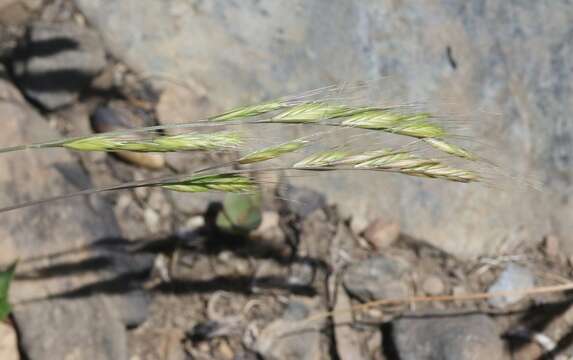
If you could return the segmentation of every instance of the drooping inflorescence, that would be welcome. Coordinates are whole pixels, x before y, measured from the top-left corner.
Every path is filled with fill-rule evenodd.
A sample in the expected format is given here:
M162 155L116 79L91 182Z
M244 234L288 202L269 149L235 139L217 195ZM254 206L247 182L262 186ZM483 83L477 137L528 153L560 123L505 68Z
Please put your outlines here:
M467 164L480 162L480 158L468 150L452 142L456 135L433 113L426 111L418 111L408 105L392 106L377 104L357 105L345 104L336 97L338 93L336 87L328 87L328 95L323 98L297 98L281 99L237 108L193 123L179 124L175 128L186 131L178 134L164 134L160 132L172 126L158 126L24 145L1 149L0 152L59 147L78 151L185 152L192 151L215 152L237 152L235 160L199 170L181 180L181 176L121 185L104 189L96 189L90 192L83 191L78 195L143 186L160 186L169 190L188 192L218 191L227 192L251 192L256 190L258 181L242 172L219 172L223 168L255 165L251 172L284 170L307 171L329 171L344 170L390 172L419 177L432 178L464 183L482 181L483 177L475 171L448 164L448 157ZM410 138L418 147L425 146L442 156L423 157L412 148L392 147L383 141L376 141L373 149L358 151L344 144L324 149L322 133L310 134L310 130L325 126L340 132L353 131L375 136L382 135ZM252 126L254 134L260 124L276 126L297 124L308 127L309 132L302 137L253 150L243 132L226 130L208 131L196 131L195 127L212 128L227 128L237 125ZM281 158L285 154L299 154L300 158L288 165L276 168L260 167L265 161ZM304 149L318 147L323 149L309 152Z

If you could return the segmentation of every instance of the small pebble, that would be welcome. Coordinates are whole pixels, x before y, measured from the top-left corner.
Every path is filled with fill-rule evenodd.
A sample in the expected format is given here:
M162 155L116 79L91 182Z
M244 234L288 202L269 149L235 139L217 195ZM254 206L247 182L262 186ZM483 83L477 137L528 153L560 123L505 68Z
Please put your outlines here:
M384 314L382 310L378 309L369 309L367 313L368 313L369 317L376 319L382 319Z
M197 229L205 225L205 221L204 216L191 216L187 222L186 221L185 227L192 230Z
M251 273L250 266L248 260L242 259L235 259L234 263L233 264L235 269L239 275L246 275L250 273Z
M16 331L13 326L7 323L0 322L0 358L3 360L19 360L21 357L18 348L18 340Z
M400 257L382 255L378 255L349 265L343 276L343 284L347 291L354 297L364 302L380 299L389 298L406 298L409 294L409 288L407 279L410 268L410 264L404 259Z
M261 223L256 230L255 229L252 233L253 236L263 237L267 234L273 233L276 229L279 229L279 225L280 217L278 213L274 211L264 211L261 216Z
M136 187L134 190L134 192L137 197L140 201L146 201L147 198L149 194L149 188L145 187Z
M165 162L164 158L161 154L153 153L140 153L123 151L119 151L114 153L117 157L123 160L132 164L152 170L157 170L161 169L165 167Z
M543 250L547 256L552 257L557 257L559 254L560 248L559 239L557 236L553 235L546 235L543 241Z
M424 281L422 285L422 288L424 292L428 295L439 295L444 293L445 291L445 286L443 282L439 277L433 275L429 275Z
M573 325L573 306L570 306L567 310L563 315L564 320L570 325Z
M493 297L488 300L489 304L497 308L503 309L522 300L525 296L522 290L534 287L535 280L532 273L525 267L512 263L510 263L505 269L494 283L488 290L488 293L505 292L514 292L513 294Z
M126 118L128 113L108 106L100 106L94 111L90 117L91 126L94 131L98 133L125 130L132 128L132 127ZM124 151L118 151L113 154L119 158L129 163L153 170L161 169L165 167L165 160L163 154L153 153L143 153Z
M95 110L90 117L90 122L93 130L98 133L110 132L120 130L124 130L130 127L127 123L123 118L119 111L111 107L105 106L98 106Z
M150 208L146 208L143 214L145 223L150 232L154 233L159 232L160 228L160 218L157 212L154 210Z
M382 218L379 218L371 223L366 229L363 233L364 238L376 249L386 248L390 246L398 239L400 232L400 225L396 222L389 222Z
M456 285L458 286L453 287L452 291L452 295L457 297L460 296L467 294L467 290L464 286L460 285ZM463 303L463 301L456 301L456 302L458 305Z
M154 189L149 189L149 196L147 200L147 204L153 209L159 212L160 211L162 210L167 201L162 189L160 188L152 188Z
M367 220L363 217L353 216L352 217L350 221L350 225L351 229L354 234L363 234L369 224Z
M208 342L204 341L197 345L197 349L198 348L200 352L205 353L211 352L210 351L210 347Z
M536 343L531 341L525 343L521 346L517 347L516 351L513 352L512 355L513 360L524 360L537 359L542 358L544 352L542 348Z
M310 263L306 262L297 262L292 264L290 270L291 274L288 278L288 283L292 285L307 286L311 285L315 275L315 271L313 267Z
M235 354L234 352L226 341L222 341L219 345L217 349L218 353L220 354L223 359L227 359L230 360L235 358Z
M152 274L157 277L158 277L164 282L169 282L171 279L169 272L168 266L169 260L165 255L161 254L158 254L155 259L152 270Z

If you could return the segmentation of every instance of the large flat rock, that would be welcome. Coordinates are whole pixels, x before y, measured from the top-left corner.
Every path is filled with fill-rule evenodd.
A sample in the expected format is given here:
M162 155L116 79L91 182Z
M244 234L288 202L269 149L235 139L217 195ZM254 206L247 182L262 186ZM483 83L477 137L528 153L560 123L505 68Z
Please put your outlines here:
M4 266L18 258L19 262L17 274L10 295L21 348L26 358L31 360L46 359L127 359L126 332L118 301L97 291L96 284L120 273L118 267L104 269L105 257L89 246L101 240L115 238L119 232L110 207L104 203L76 197L68 201L54 202L0 214L0 265ZM0 159L0 202L3 206L71 192L90 185L89 180L77 162L65 151L50 150L4 154ZM0 135L0 144L7 146L52 138L56 135L41 116L25 103L15 88L0 78L0 111L3 126ZM91 283L93 291L87 291Z
M573 41L573 8L564 1L528 1L517 3L503 0L455 2L445 0L428 2L400 1L293 0L289 1L199 1L177 0L162 2L151 0L74 0L91 24L100 31L110 51L143 75L160 75L200 85L215 110L327 85L333 82L376 78L382 75L394 75L388 84L404 99L452 99L460 109L474 115L471 124L476 140L488 143L489 155L500 164L503 172L521 179L537 175L543 183L543 192L516 187L517 179L496 187L470 186L385 175L342 175L317 177L309 184L320 189L354 216L373 218L382 215L399 220L405 233L423 238L452 253L467 257L499 252L501 248L511 249L514 243L539 241L544 234L552 232L564 236L570 233L573 208L569 201L572 180L573 124L569 118L573 108Z

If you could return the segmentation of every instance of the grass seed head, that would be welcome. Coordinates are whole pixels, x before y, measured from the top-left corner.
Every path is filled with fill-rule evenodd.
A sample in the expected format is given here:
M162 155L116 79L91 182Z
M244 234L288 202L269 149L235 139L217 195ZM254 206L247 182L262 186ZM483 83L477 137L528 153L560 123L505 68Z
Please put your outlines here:
M387 129L388 132L417 138L429 138L444 137L448 135L444 128L438 125L429 122L421 121L415 121L415 122L398 125L392 128Z
M449 143L437 138L425 138L424 141L433 147L441 151L454 156L469 160L474 161L478 159L474 154L463 148L454 144Z
M377 157L387 155L392 150L385 149L379 150L368 151L361 153L350 155L336 162L336 165L356 165L367 161Z
M94 136L72 140L68 142L64 142L62 145L63 147L75 150L82 151L113 151L117 143L118 142L108 136L101 135Z
M397 170L399 171L407 169L417 168L424 165L439 163L438 161L431 159L422 159L404 151L392 151L390 150L385 153L382 153L378 156L371 157L369 160L356 164L355 167L362 169L387 170Z
M327 151L314 154L298 162L293 165L294 168L326 168L337 164L342 161L350 155L348 152L334 150L332 151Z
M255 192L258 188L257 184L251 177L235 173L225 173L221 174L217 174L194 176L184 180L171 183L162 184L161 187L170 190L186 192L200 192L215 191L236 193L245 192Z
M477 182L481 180L480 176L476 173L469 170L456 168L448 166L447 165L438 163L439 164L428 164L411 169L407 169L403 171L404 174L416 176L429 178L442 179L457 182L467 183L472 182Z
M238 133L232 132L198 133L190 132L190 133L167 136L161 136L151 139L131 139L119 136L115 137L108 135L99 135L78 139L63 143L62 146L72 149L82 151L106 151L110 152L115 151L152 152L199 151L220 150L235 149L243 143L242 137Z
M246 155L238 160L238 163L243 164L247 164L265 161L276 158L288 153L294 152L305 146L309 142L306 140L298 139L293 141L255 151L251 153Z
M467 183L480 181L480 177L473 171L451 167L434 159L419 158L414 155L404 151L387 151L386 154L379 155L361 163L355 165L355 168L360 169L391 171L413 176L442 179L457 182Z
M240 133L223 131L222 132L208 133L193 133L181 134L170 136L162 136L153 140L153 143L157 145L158 151L168 152L175 151L201 151L220 150L235 149L244 143Z
M195 176L185 180L161 185L165 189L182 192L203 192L214 191L236 193L253 192L259 189L256 182L250 177L235 173L224 173L222 174Z
M418 138L437 137L442 137L447 135L445 129L438 125L428 121L432 116L428 113L401 114L392 110L384 109L370 109L370 110L357 113L350 116L340 124L343 126L354 127L373 130L379 130Z
M307 103L305 104L297 105L273 117L272 121L276 122L291 123L313 123L317 122L326 117L329 111L328 105L319 103Z
M309 103L304 103L293 107L271 118L273 122L294 123L315 123L324 120L344 117L367 111L372 108L355 108L342 105L335 105L326 103L314 102Z
M208 120L213 121L228 121L239 120L250 117L261 115L281 109L287 107L289 104L281 101L272 101L264 103L260 104L236 108L225 113L208 118Z
M405 115L386 109L372 109L370 110L350 115L346 120L342 122L342 125L347 126L353 126L371 129L385 129L390 128L407 121L427 120L431 116L425 113L419 114Z

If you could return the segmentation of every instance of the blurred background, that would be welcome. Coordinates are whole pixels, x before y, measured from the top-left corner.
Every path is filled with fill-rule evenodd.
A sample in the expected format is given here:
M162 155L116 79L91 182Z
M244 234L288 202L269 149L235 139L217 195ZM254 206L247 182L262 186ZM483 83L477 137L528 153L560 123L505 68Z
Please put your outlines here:
M340 321L371 324L347 328L342 336L323 322L311 334L282 345L269 333L313 312L336 308L332 273L358 262L357 268L340 276L350 296L339 301L351 304L379 298L421 294L434 295L486 290L509 272L508 284L542 285L548 279L563 281L570 273L573 166L573 2L566 0L527 1L277 0L0 0L0 113L3 123L0 140L2 146L147 125L191 122L232 108L344 82L376 80L376 90L403 101L447 101L462 115L471 138L481 145L485 156L500 166L489 186L448 183L393 175L342 174L296 178L262 206L262 224L246 240L204 244L210 238L208 210L224 196L174 194L156 189L141 189L47 204L0 215L0 265L21 258L12 296L16 305L7 334L19 343L14 359L66 359L305 358L429 358L406 339L446 333L448 326L463 334L511 334L512 327L542 332L554 318L559 320L551 335L563 355L569 345L558 342L568 334L567 302L563 298L542 323L524 324L519 316L492 321L481 303L469 304L478 318L448 325L398 323L385 312ZM88 188L153 177L168 171L184 172L219 159L158 154L109 156L98 154L77 154L53 150L8 154L0 158L0 205L5 206ZM536 358L549 350L524 336L523 346L484 335L484 344L473 345L484 357L505 358L527 351L520 359ZM470 359L456 344L448 346L455 359ZM377 289L377 284L387 277L393 288ZM288 204L276 204L279 197L298 200ZM344 338L355 339L341 350ZM435 303L430 310L445 310Z

